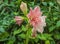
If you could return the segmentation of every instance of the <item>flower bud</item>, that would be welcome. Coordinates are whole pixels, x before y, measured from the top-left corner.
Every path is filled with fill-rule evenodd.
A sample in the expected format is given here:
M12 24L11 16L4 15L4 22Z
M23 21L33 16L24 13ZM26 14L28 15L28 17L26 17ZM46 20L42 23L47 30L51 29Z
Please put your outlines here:
M23 18L20 16L15 16L16 25L17 24L20 26L23 21Z
M27 13L27 4L23 2L21 2L20 8L22 12L26 15Z

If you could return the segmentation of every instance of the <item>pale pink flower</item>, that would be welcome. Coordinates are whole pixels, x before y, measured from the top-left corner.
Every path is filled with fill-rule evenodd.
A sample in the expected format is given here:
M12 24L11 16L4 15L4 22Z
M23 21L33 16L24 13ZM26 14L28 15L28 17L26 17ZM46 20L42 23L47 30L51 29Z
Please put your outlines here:
M20 26L23 21L23 18L20 16L15 16L16 25L17 24Z
M23 2L21 2L20 8L24 14L27 14L27 4Z
M30 11L27 16L29 19L30 24L33 26L32 32L35 33L36 33L36 31L41 32L39 33L43 33L44 28L46 25L45 20L46 16L42 16L42 12L40 10L39 6L35 7L33 11L31 7L30 10ZM33 33L32 35L34 35ZM34 31L35 29L35 32Z

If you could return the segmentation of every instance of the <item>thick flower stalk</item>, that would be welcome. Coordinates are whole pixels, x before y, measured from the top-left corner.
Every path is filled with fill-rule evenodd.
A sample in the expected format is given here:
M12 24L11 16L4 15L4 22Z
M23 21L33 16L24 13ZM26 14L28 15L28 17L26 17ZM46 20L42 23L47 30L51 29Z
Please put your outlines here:
M37 31L41 33L43 33L44 28L46 25L46 24L45 20L46 16L42 16L42 12L40 10L39 6L35 7L33 11L31 7L30 10L30 11L27 16L29 19L30 24L33 26L32 32L32 36L36 36Z
M20 16L15 16L16 25L17 24L20 26L23 21L23 18Z
M20 8L22 12L26 15L27 13L27 4L23 2L21 2Z

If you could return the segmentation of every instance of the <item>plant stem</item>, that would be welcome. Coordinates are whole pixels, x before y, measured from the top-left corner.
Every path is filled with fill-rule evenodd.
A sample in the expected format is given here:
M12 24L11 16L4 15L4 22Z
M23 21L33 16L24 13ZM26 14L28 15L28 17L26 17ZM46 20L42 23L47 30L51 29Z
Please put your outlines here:
M27 27L26 39L26 43L24 44L28 44L29 40L29 24L27 24L26 29Z
M28 32L27 30L26 39L26 44L28 44Z

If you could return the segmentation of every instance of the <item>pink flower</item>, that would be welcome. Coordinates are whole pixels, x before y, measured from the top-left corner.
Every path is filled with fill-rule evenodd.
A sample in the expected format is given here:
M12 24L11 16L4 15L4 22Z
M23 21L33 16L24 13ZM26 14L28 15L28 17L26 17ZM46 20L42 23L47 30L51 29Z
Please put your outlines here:
M35 7L33 11L31 7L30 10L30 11L27 16L29 19L30 24L33 26L32 33L37 33L35 32L37 31L41 33L43 33L44 28L46 25L45 20L46 16L42 16L42 12L40 10L39 6ZM33 35L35 34L31 34ZM35 30L35 31L34 32L34 30Z
M20 26L23 21L22 17L20 16L15 16L16 25L17 24Z

